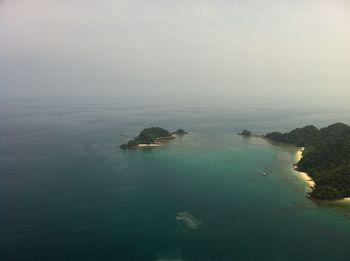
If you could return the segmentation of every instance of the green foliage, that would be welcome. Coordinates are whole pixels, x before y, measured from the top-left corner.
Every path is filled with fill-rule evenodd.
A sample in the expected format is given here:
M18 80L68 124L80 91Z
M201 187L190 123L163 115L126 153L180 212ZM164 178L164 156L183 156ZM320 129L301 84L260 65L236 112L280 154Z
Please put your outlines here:
M122 144L120 147L123 149L126 149L136 147L139 143L134 140L129 140L126 144Z
M162 128L158 127L150 127L152 128L147 128L143 129L140 133L135 139L131 140L130 139L127 143L120 146L121 148L126 149L133 148L140 144L150 144L154 143L160 138L168 138L172 137L172 134L168 131Z
M332 186L329 186L325 185L323 186L316 186L314 190L311 192L312 196L319 199L328 200L342 199L343 198L346 196L342 191Z
M158 127L150 127L152 128L147 128L141 131L141 132L137 138L134 140L138 143L141 144L150 144L155 142L157 138L164 137L171 137L172 134L168 131L162 128Z
M313 126L307 126L303 128L296 129L288 133L283 134L276 132L270 133L264 136L272 140L306 147L302 158L297 165L300 170L308 173L315 181L316 185L311 194L314 197L320 199L338 199L350 196L350 127L342 123L336 123L319 130Z
M317 140L319 135L319 131L315 126L309 125L302 128L299 128L295 129L288 133L283 134L279 132L274 132L264 135L268 138L275 141L282 142L290 144L294 144L298 146L307 146L314 142L314 140Z
M189 132L187 132L184 130L180 128L180 129L177 130L173 133L177 135L182 136L188 133Z
M249 130L245 129L241 132L243 133L240 133L240 135L245 136L247 137L252 135L252 134Z

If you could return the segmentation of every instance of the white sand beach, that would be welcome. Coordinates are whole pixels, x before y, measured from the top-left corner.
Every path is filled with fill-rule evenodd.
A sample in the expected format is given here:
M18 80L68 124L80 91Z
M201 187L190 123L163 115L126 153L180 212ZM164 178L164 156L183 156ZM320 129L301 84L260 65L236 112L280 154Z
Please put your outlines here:
M297 171L302 179L306 182L311 189L315 186L315 182L314 181L307 173L298 171L298 169L296 168L294 168L294 171ZM295 158L296 158L296 162L298 162L302 159L303 155L304 148L300 148L296 153Z
M137 147L159 147L163 145L160 143L152 143L150 144L138 144Z

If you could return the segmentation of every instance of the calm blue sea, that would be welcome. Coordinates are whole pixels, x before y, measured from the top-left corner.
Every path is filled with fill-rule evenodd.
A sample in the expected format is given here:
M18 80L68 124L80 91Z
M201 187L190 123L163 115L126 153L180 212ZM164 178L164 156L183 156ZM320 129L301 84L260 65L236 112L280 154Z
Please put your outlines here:
M276 130L286 131L309 123L320 127L338 121L350 123L350 111L327 109L300 104L252 104L235 101L202 102L198 101L133 101L91 100L2 100L0 106L0 260L252 260L350 260L350 203L316 203L305 198L307 186L290 167L295 161L296 147L271 144L260 138L245 139L235 134L246 128L258 134ZM140 130L152 126L159 126L172 130L183 128L190 131L189 135L172 141L162 148L125 151L119 148L120 144L137 135ZM182 211L188 211L200 224L196 230L187 229L175 218ZM269 174L263 178L262 172Z

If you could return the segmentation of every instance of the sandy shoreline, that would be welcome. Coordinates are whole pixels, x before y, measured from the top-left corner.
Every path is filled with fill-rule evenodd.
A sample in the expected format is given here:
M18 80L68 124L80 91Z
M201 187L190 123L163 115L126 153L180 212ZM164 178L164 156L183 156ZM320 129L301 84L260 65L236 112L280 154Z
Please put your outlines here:
M300 176L303 180L308 185L310 189L313 189L315 185L315 183L314 181L307 173L299 171L298 170L297 168L294 168L294 171L298 172ZM296 158L296 162L299 162L301 160L303 156L303 152L304 148L300 148L296 153L295 158Z
M158 143L143 144L139 144L136 146L142 148L153 147L159 147L163 145L161 142L156 142ZM156 138L160 141L161 140L169 140L174 139L178 136L174 134L173 134L169 137L160 137Z
M314 188L315 184L314 180L310 177L307 173L298 171L298 169L296 168L292 169L297 172L302 180L307 184L311 191ZM301 148L296 152L295 159L296 157L296 162L299 162L303 156L303 148ZM350 203L350 196L349 198L339 199L341 200L335 200L339 202Z
M138 144L137 147L159 147L163 144L154 143L150 143L152 144Z
M314 181L307 173L299 171L298 170L295 166L293 169L293 170L297 172L298 172L299 176L308 186L310 190L310 192L312 191L316 184ZM304 148L300 148L296 153L295 156L296 162L299 162L303 156L303 154ZM345 198L338 200L334 200L337 202L350 203L350 197L346 198Z

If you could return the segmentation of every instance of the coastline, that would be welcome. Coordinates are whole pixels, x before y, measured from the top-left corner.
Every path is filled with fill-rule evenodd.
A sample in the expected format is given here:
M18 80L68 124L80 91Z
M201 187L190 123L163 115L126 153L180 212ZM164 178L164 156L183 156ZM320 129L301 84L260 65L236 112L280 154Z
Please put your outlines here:
M159 147L163 145L159 143L152 143L150 144L139 144L135 147Z
M298 172L300 178L307 184L310 191L308 192L311 192L316 184L314 180L305 172L298 171L297 167L295 165L293 169L293 170L297 172ZM295 155L296 162L299 162L303 156L303 152L304 148L299 148ZM350 197L346 197L348 198L338 199L340 200L335 200L335 202L350 203Z
M172 136L166 137L158 137L159 142L155 143L145 144L139 144L135 147L142 148L155 147L159 147L163 145L160 141L161 140L170 140L174 139L179 136L175 134L170 135Z
M309 189L313 189L315 185L315 181L307 174L309 173L302 172L297 169L297 167L294 167L293 170L297 172L298 172L300 178L308 185ZM298 162L302 159L303 155L304 148L299 148L295 155L296 162Z

